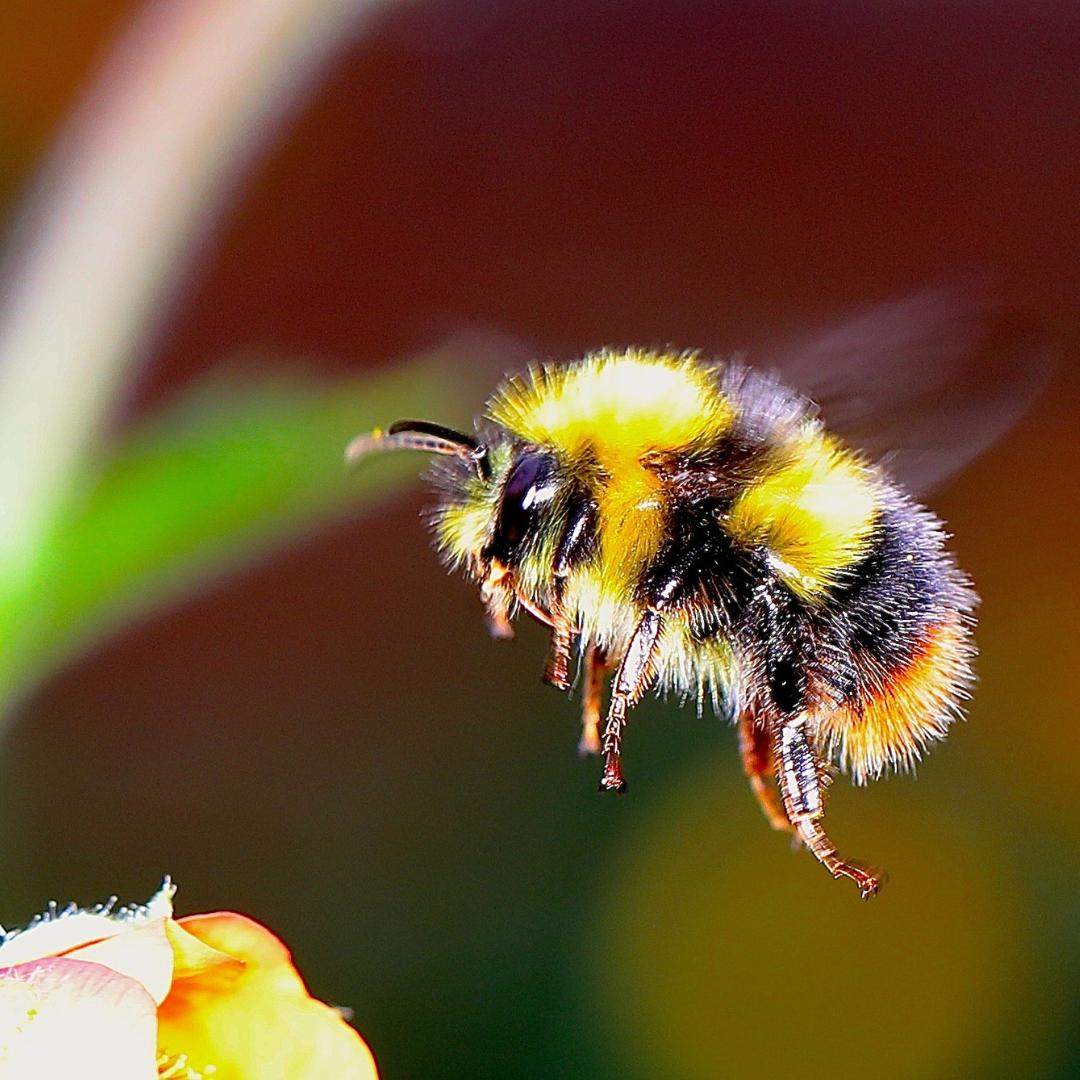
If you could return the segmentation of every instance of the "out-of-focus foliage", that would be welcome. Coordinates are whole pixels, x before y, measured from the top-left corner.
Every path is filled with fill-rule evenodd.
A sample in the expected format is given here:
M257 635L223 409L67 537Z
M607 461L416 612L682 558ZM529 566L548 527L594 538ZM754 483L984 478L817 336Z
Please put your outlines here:
M207 450L200 479L208 494L205 517L195 499L169 498L162 485L186 485L194 476L185 464L174 470L167 448L135 447L106 470L100 503L71 512L82 475L95 473L93 455L143 353L143 338L160 318L191 253L242 168L273 133L276 121L299 102L311 77L372 13L378 0L269 0L254 7L241 0L193 0L176 4L152 2L142 6L113 46L24 199L19 228L2 253L0 315L0 707L33 679L43 653L61 652L67 636L91 631L97 610L113 610L145 586L144 608L161 591L154 578L176 580L199 546L227 545L224 534L243 531L244 513L274 529L274 495L253 477L227 467L230 428L273 441L273 409L262 417L257 402L194 421ZM250 502L234 491L210 496L213 476L254 483ZM296 487L310 518L321 485ZM185 520L161 511L167 504L179 509ZM277 426L288 428L280 409Z
M43 673L102 635L206 583L270 547L385 492L395 480L416 473L417 462L398 459L346 475L341 452L352 434L411 411L463 414L461 374L452 375L443 360L422 359L382 374L337 383L291 375L217 376L190 391L163 414L127 433L60 511L34 573L16 589L7 591L0 624L1 692L11 696L29 688Z

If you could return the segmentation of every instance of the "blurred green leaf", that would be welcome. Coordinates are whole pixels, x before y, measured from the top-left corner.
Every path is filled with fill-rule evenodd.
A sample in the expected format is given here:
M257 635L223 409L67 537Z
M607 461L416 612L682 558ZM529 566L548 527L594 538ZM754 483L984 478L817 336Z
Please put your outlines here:
M108 633L200 587L280 543L378 497L418 473L417 458L397 455L348 473L343 462L344 446L355 433L405 415L425 415L458 422L471 411L462 374L437 355L379 375L336 383L294 376L218 377L201 385L162 415L132 432L115 448L80 497L61 514L35 574L21 588L4 590L0 614L0 706L8 706L46 673Z

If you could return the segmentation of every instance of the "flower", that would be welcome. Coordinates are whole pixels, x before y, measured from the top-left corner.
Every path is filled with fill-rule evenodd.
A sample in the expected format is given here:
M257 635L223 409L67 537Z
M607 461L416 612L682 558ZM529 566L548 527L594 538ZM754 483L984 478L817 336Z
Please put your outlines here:
M113 910L114 901L91 909L51 907L24 929L0 938L0 1074L6 1077L76 1076L106 1080L294 1080L327 1077L343 1080L377 1080L376 1066L366 1044L337 1011L310 996L285 947L270 931L244 916L229 911L173 919L171 883L169 879L147 904Z

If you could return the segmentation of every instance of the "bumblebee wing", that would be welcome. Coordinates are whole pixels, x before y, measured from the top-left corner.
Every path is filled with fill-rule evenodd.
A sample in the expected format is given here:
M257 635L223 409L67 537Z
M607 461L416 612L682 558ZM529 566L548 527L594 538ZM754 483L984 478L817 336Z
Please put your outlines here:
M976 306L952 290L934 289L893 301L858 315L810 342L781 348L765 360L786 384L808 395L817 404L826 427L880 463L913 492L925 492L953 474L998 440L1023 414L1044 387L1051 367L1049 352L1035 323L1019 315Z

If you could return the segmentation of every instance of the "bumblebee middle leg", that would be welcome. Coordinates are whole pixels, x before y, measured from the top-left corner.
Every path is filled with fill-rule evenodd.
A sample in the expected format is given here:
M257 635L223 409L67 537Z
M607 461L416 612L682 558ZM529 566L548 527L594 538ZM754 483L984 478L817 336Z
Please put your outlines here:
M778 729L778 759L780 787L786 815L800 838L834 878L847 877L855 883L864 899L876 894L884 880L881 873L859 863L841 857L820 823L825 811L824 793L826 783L824 765L814 750L807 735L805 715L800 714L780 722Z
M628 709L637 703L652 684L656 676L655 656L663 619L658 611L650 608L641 619L636 628L616 673L602 740L604 767L600 785L602 791L624 792L627 786L621 772L621 742Z
M739 745L744 772L761 809L772 828L779 831L793 832L794 828L785 811L782 799L773 781L775 776L773 740L769 728L757 724L752 714L743 712L738 719Z

